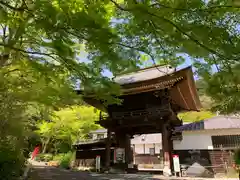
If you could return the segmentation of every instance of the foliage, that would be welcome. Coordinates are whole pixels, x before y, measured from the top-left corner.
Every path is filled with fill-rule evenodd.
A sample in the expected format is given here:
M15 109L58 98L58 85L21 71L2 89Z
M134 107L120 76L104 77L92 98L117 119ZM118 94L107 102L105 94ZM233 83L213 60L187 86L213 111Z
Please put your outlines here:
M234 71L233 65L239 63L239 23L239 5L232 1L211 1L193 0L189 1L181 0L167 1L163 0L157 1L139 1L133 0L121 1L109 0L115 6L117 14L115 18L121 23L116 23L116 31L122 36L123 43L129 45L126 47L134 49L136 53L140 51L140 56L142 60L147 62L152 61L154 65L160 63L176 66L184 62L184 57L188 56L192 61L198 75L202 77L207 82L208 86L212 86L212 83L208 84L209 80L214 82L216 88L221 89L222 84L229 86L229 80L236 86L240 83L232 81L238 73ZM219 90L209 94L212 99L217 101L216 109L226 113L233 112L238 110L238 97L236 89L230 88L236 92L231 93ZM211 78L213 69L218 72L227 74L228 78L224 81L217 81ZM226 97L222 105L218 97L215 96L219 94Z
M202 107L205 110L213 110L212 108L214 105L214 101L209 94L206 93L207 89L208 85L209 85L207 81L206 81L202 78L195 81L196 85L196 86L200 100Z
M68 90L72 87L66 84L53 85L56 87L47 86L52 84L50 81L45 81L46 77L40 72L36 71L26 63L18 66L19 71L13 71L10 73L5 74L13 69L9 67L1 67L0 72L0 118L0 146L7 147L9 148L9 152L13 151L11 156L9 156L7 151L2 148L1 155L5 157L5 163L1 170L9 175L8 177L4 173L0 173L0 177L5 176L8 178L15 178L22 169L24 160L22 156L28 157L29 152L33 150L36 145L39 141L35 133L33 133L37 119L33 117L38 113L33 110L41 111L40 109L44 107L50 110L56 107L62 107L68 104L75 103L71 98L76 96ZM54 88L56 89L55 93L48 93L48 92L52 91L54 92ZM16 165L12 165L13 161ZM66 95L67 92L68 98Z
M198 93L199 96L203 96L206 95L206 90L208 86L207 82L203 79L199 79L195 81L196 85L196 86Z
M1 22L2 29L0 45L2 51L1 55L2 59L1 66L13 68L10 72L23 61L27 62L38 71L44 72L49 69L57 75L67 76L74 83L79 79L84 93L90 92L99 99L103 99L109 103L113 102L108 94L120 94L119 86L111 82L109 78L103 77L104 70L109 70L115 75L128 69L134 69L138 66L145 63L160 64L169 64L176 66L183 63L185 53L192 59L199 75L205 77L210 72L213 64L218 71L226 67L230 73L231 65L238 62L239 36L239 6L233 1L211 1L193 0L189 1L181 0L168 1L164 0L154 1L119 0L91 1L82 0L76 1L50 1L42 0L26 1L20 0L14 1L6 0L0 2L1 12ZM87 52L87 60L78 60L83 51Z
M23 172L24 163L25 161L22 150L18 148L22 147L18 145L19 141L15 138L17 137L9 136L8 135L8 139L0 139L0 179L9 180L17 180L19 177Z
M100 127L94 123L98 118L98 112L95 112L93 107L85 106L74 106L74 107L62 109L60 111L56 111L51 117L51 122L43 121L38 124L39 130L37 131L41 137L43 144L43 151L49 150L55 153L60 152L68 152L71 148L72 144L78 140L87 138L88 133L92 130L98 129Z
M52 160L53 160L53 155L51 154L39 154L37 155L35 160L38 161L48 162Z
M240 64L237 64L232 67L230 72L226 69L220 72L216 73L212 76L209 78L208 83L209 84L206 90L207 94L212 97L215 101L215 105L213 108L220 111L222 113L237 113L240 109L240 84L240 75L239 77L240 71Z
M16 179L21 173L23 169L24 163L23 149L24 135L23 127L24 127L24 103L19 96L18 92L14 90L14 84L9 82L10 79L3 78L1 71L0 72L0 87L0 179L11 180Z
M61 160L61 158L62 160L65 155L64 153L60 153L53 156L53 161L59 161L60 163Z
M64 155L61 160L60 163L60 167L67 169L71 168L70 167L70 165L72 158L73 155L72 152L69 152L65 154Z
M104 70L109 70L115 75L129 69L134 69L145 63L160 64L169 64L176 66L184 62L184 54L188 54L197 70L198 75L202 76L208 83L208 93L216 102L216 108L228 113L239 110L238 77L237 64L239 60L239 6L232 1L175 0L171 1L161 0L155 1L117 0L92 1L80 0L59 1L35 0L30 1L20 0L1 0L0 5L0 120L0 138L5 140L2 144L6 143L10 145L15 144L17 148L22 149L26 141L30 141L35 124L33 117L27 110L35 108L42 112L56 110L79 102L75 91L76 85L79 81L84 94L91 94L106 103L120 102L110 96L120 94L119 86L103 75ZM83 127L80 132L74 131L77 123L73 123L73 129L69 124L73 122L64 123L63 119L58 122L50 113L42 113L41 120L52 120L52 122L43 122L40 131L45 144L53 141L55 146L63 140L67 144L75 140L79 134L84 137L85 132L92 128L91 123L79 124ZM82 60L78 57L87 51L87 59ZM219 73L212 76L211 71L213 65ZM8 139L14 139L10 143Z
M240 149L237 149L234 154L234 159L237 165L240 165Z
M191 112L180 113L178 116L179 118L183 120L183 122L194 122L198 121L203 120L214 117L215 115L215 114L209 111L203 111L197 112L189 111Z
M102 76L103 68L119 72L129 67L135 66L133 58L126 60L126 56L129 57L133 56L130 51L124 51L124 54L118 52L114 45L114 43L119 41L119 37L110 25L110 18L113 10L109 8L108 2L102 1L89 3L84 1L50 1L42 0L26 1L22 0L12 1L6 0L0 2L1 28L0 40L1 62L0 66L6 68L6 74L19 71L19 66L22 67L26 63L33 68L36 74L46 74L47 79L41 78L37 81L37 84L48 81L51 91L41 91L38 95L42 96L49 93L52 95L56 93L57 98L60 92L53 87L57 86L61 86L70 82L72 86L75 86L76 82L80 80L82 88L86 91L92 91L107 100L106 89L111 89L113 94L119 93L118 85L110 83L110 79ZM78 60L83 51L87 51L90 62L82 62ZM104 90L94 91L100 88ZM55 77L60 78L58 82ZM75 87L71 87L71 92Z
M200 0L188 1L181 0L171 1L159 0L161 1L137 1L133 0L123 1L119 1L109 0L114 4L118 14L117 18L126 20L118 25L118 32L124 35L124 40L133 47L148 53L157 59L166 59L173 64L180 59L176 58L177 53L186 53L192 57L198 58L201 57L208 61L209 65L214 64L217 57L217 65L223 65L231 60L237 63L238 47L237 43L239 39L238 32L236 28L239 22L239 11L238 6L231 1L204 1Z

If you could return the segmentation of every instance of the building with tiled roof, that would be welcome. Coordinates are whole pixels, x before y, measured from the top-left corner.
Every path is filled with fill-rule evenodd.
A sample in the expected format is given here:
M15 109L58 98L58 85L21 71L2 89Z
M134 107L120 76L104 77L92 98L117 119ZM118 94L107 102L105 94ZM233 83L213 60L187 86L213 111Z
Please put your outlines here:
M182 132L182 138L178 140L173 140L173 145L174 153L178 154L180 159L180 164L188 164L190 167L192 163L196 163L190 159L194 159L193 156L199 156L198 158L200 162L198 162L204 166L212 166L212 172L215 173L223 172L226 165L230 167L233 162L232 157L232 153L235 149L240 147L240 118L235 116L221 116L221 115L212 118L196 122L190 123L185 123L181 126L175 128L175 132ZM162 138L161 133L156 133L154 134L144 134L136 135L132 138L131 142L134 154L134 163L138 164L139 169L148 169L162 170ZM92 139L95 144L99 141L99 143L104 143L104 139L106 138L107 130L105 129L99 129L99 130L91 132L92 136ZM104 147L100 149L104 151Z

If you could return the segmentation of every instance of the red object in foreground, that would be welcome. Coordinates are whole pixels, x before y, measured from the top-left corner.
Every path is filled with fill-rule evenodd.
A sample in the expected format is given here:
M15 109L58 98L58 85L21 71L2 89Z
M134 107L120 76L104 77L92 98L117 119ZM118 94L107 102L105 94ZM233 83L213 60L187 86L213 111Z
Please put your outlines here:
M34 151L33 151L31 159L33 160L37 155L39 152L40 147L38 146L36 147L35 147Z

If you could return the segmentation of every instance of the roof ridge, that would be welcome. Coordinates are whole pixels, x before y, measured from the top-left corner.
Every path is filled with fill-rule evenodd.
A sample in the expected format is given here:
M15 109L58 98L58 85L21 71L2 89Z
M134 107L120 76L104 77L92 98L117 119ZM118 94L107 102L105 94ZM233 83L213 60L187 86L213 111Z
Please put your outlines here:
M112 78L115 79L121 77L134 75L134 74L146 72L150 70L151 69L156 69L156 70L160 72L158 73L165 73L165 75L168 75L172 73L164 72L165 71L157 68L159 67L151 67L153 68L144 69L140 69L140 70L127 73L126 73L119 75L118 75ZM168 68L167 66L166 68Z
M164 67L168 67L166 66L172 67L168 65L155 65L151 66L143 68L133 70L129 72L127 72L123 73L125 72L117 74L116 75L114 78L116 78L116 77L130 74L139 72L147 70L153 68Z
M233 120L232 122L231 118L227 117L225 118L230 122L231 126L235 127L232 125L234 125Z

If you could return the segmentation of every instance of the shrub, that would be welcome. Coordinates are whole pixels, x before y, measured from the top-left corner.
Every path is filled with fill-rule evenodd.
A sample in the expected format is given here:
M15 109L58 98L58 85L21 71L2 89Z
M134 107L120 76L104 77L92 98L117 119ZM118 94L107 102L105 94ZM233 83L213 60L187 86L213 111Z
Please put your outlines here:
M19 148L15 147L15 145L10 142L6 140L1 140L0 143L0 179L7 180L13 180L20 179L18 178L22 175L24 168L24 164L25 160L23 154L23 153Z
M58 154L53 157L53 161L56 161L61 162L61 161L65 155L64 153L60 153L62 154Z
M41 161L48 162L52 160L53 160L53 155L51 154L38 154L35 160L37 161Z
M72 158L72 154L73 156L72 152L69 152L65 154L62 158L60 162L60 167L67 169L71 168L70 167L70 165Z
M240 149L237 149L234 154L234 159L236 164L239 165L240 165Z

